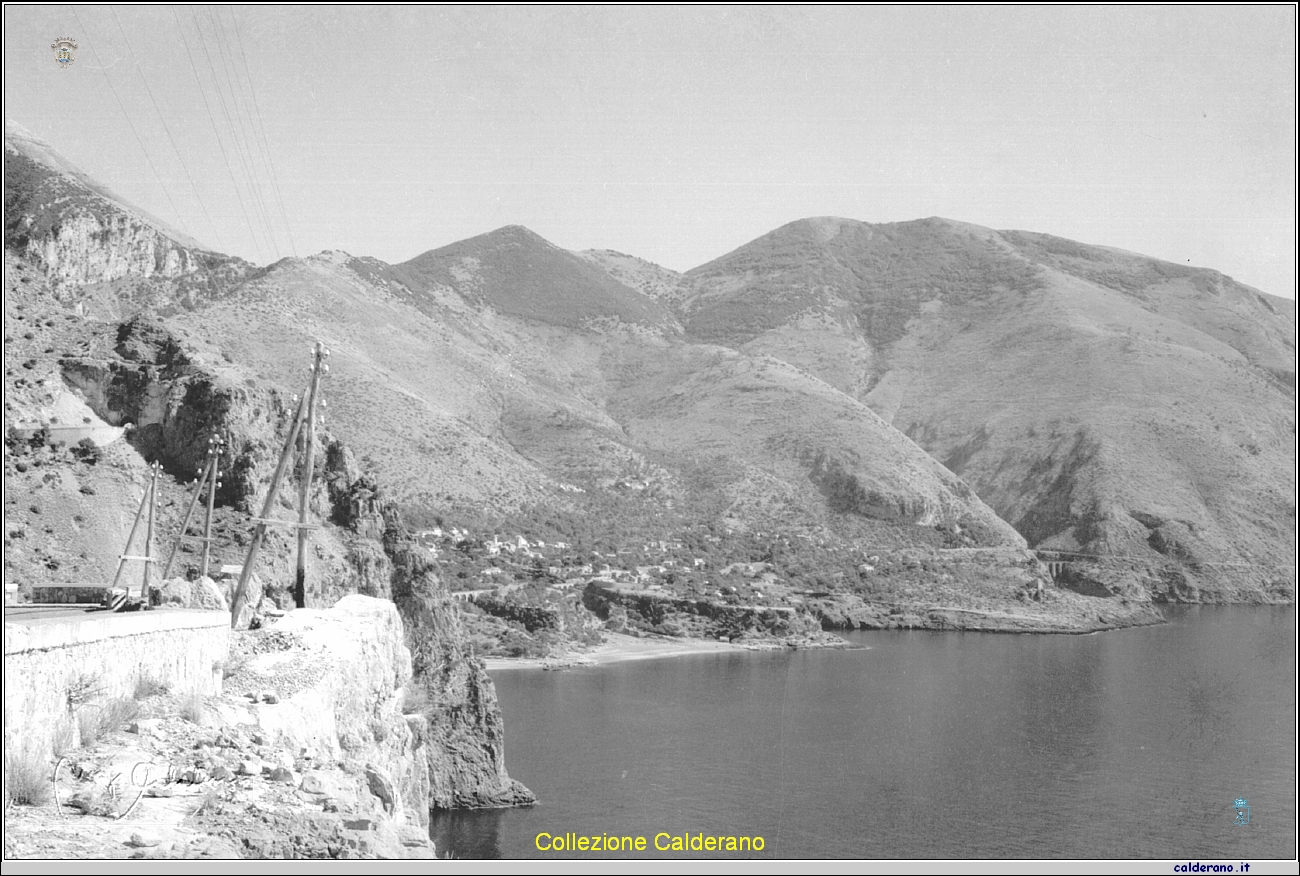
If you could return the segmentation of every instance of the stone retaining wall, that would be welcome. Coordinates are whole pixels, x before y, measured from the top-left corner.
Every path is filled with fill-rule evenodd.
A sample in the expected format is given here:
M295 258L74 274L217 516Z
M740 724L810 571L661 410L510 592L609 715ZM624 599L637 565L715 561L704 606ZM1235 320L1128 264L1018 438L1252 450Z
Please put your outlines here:
M116 698L133 696L138 678L147 677L160 681L176 693L220 694L224 663L228 653L230 620L228 613L181 610L50 618L6 622L4 652L5 748L10 751L16 744L50 753L56 734L66 734L70 721L75 732L75 711L92 708Z

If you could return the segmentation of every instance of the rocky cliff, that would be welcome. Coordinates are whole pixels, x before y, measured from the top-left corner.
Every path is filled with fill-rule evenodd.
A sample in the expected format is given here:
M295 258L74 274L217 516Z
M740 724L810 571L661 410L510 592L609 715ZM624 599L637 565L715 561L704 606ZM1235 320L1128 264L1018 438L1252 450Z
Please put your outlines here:
M14 122L7 120L5 134L5 244L41 268L56 294L68 299L77 298L95 309L117 313L117 299L147 299L154 303L192 303L197 292L210 292L247 273L251 267L241 260L212 252L79 172L57 153ZM156 284L158 280L184 280L179 284Z

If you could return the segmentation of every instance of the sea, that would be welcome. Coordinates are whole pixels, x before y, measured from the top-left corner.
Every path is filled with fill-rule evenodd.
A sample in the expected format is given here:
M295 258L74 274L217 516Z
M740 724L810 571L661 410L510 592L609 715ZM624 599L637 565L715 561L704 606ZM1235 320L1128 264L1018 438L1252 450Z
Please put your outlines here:
M464 859L753 857L778 859L1163 858L1241 861L1296 857L1297 742L1296 607L1181 606L1168 608L1166 625L1080 636L897 631L848 633L855 650L712 653L561 671L511 668L492 672L505 719L507 769L538 796L539 804L521 809L435 814L430 831L441 853ZM578 836L630 837L629 851L553 851ZM708 851L708 837L750 837L748 851Z

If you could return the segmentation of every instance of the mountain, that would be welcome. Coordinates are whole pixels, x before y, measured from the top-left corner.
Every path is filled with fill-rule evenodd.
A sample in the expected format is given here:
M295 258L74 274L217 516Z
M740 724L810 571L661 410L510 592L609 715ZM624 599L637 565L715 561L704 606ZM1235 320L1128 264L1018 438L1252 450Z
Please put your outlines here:
M413 287L452 290L469 303L490 306L500 314L561 327L576 328L595 320L605 319L659 328L673 322L668 310L610 277L607 272L554 245L522 226L510 226L430 251L395 267L409 277Z
M516 580L614 564L631 576L655 566L665 588L707 613L727 589L761 598L737 568L764 567L762 598L827 625L1089 630L1154 620L1150 600L1293 601L1294 385L1294 306L1208 271L1024 232L1000 232L937 218L882 226L834 218L798 220L684 275L612 250L569 252L516 225L431 250L399 265L333 250L260 268L190 249L67 169L6 175L6 196L25 210L7 238L6 315L35 326L6 348L11 425L35 431L67 394L86 406L92 425L119 426L129 415L147 426L125 436L140 457L185 470L200 423L211 422L204 393L148 397L148 383L109 379L102 352L137 331L136 312L158 319L164 357L217 376L244 418L261 422L285 404L256 401L303 391L310 346L320 340L333 351L323 390L326 437L341 442L410 526L469 532L440 562L459 588L487 587L504 568ZM113 242L126 267L110 284L89 268L108 250L90 245L57 262L43 257L89 215L102 227L136 229ZM571 545L562 567L502 565L484 547L496 535ZM250 442L233 511L247 510L268 471L274 431L266 424ZM194 256L178 274L146 274L159 247ZM1026 546L1060 551L1067 564L1057 589ZM80 193L65 204L41 194L61 188ZM27 516L25 533L40 542L42 526Z
M82 311L107 316L126 316L143 306L163 307L217 291L244 276L252 267L239 259L216 253L89 178L59 153L17 123L5 119L5 246L40 268L55 295L76 300Z
M1112 557L1095 575L1145 576L1148 589L1171 598L1247 599L1287 590L1295 567L1295 305L1214 272L1040 234L997 231L938 218L882 225L821 217L791 223L684 275L694 288L676 307L690 339L724 344L748 355L774 355L821 378L867 405L964 480L1033 546Z

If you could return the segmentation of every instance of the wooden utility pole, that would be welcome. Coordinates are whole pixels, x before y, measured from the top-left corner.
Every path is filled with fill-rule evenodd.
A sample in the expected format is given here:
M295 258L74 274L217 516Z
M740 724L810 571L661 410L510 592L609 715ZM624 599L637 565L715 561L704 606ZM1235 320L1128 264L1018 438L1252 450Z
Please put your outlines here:
M214 440L209 440L208 458L201 472L201 476L195 480L195 486L194 491L180 527L179 534L165 564L161 575L162 580L166 580L182 542L186 540L194 540L199 537L187 535L187 528L193 513L203 492L204 486L210 480L214 485L216 480L216 457L214 453ZM205 545L205 559L208 552ZM205 540L209 533L205 531ZM206 565L202 574L206 574ZM209 508L209 518L211 514L211 508Z
M211 533L216 491L221 485L219 480L221 473L219 466L224 444L223 439L217 438L214 443L213 472L210 480L203 534L203 548L200 575L207 578L209 571L212 537Z
M132 556L130 552L138 527L148 504L151 492L151 487L147 485L134 519L124 550L124 554L120 555L118 567L109 590L116 588L128 560L135 559L147 559L146 557Z
M231 626L234 627L247 599L247 587L255 559L260 547L273 511L284 472L290 458L307 409L308 399L305 394L301 399L280 458L271 480L260 517L254 519L256 524L247 554L241 572L232 606Z
M306 608L306 584L305 557L309 530L307 529L311 488L314 471L315 434L317 397L321 376L327 368L323 360L329 353L319 341L313 350L312 378L308 395L306 426L304 442L305 458L303 475L300 482L299 505L299 526L297 532L297 555L294 594L295 608Z
M145 549L145 556L141 595L142 599L147 599L150 580L150 567L155 561L152 554L154 526L155 522L157 501L157 489L159 470L159 465L156 461L153 465L149 501L149 509L147 521Z

